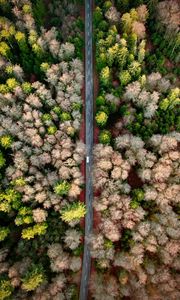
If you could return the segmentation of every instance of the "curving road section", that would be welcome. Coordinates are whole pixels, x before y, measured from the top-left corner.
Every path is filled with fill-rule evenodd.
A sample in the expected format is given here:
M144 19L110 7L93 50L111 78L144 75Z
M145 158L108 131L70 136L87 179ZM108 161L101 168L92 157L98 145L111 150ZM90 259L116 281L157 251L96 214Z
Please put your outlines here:
M86 137L86 199L86 203L87 213L85 219L85 231L84 250L83 259L82 274L80 290L80 300L86 300L88 297L88 286L90 275L91 263L91 259L89 246L86 239L92 231L93 225L93 210L92 206L93 196L93 183L92 179L93 163L93 49L92 26L92 6L93 0L85 0L85 115Z

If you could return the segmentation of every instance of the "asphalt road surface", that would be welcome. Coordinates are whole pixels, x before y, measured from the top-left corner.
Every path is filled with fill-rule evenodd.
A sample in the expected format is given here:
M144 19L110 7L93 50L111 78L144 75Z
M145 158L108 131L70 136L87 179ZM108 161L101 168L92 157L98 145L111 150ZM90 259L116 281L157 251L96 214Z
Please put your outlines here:
M92 180L93 162L93 53L92 30L92 4L93 0L86 0L85 3L85 115L86 137L86 200L85 198L86 203L87 213L85 219L85 233L84 250L83 259L82 274L80 290L80 300L86 300L88 296L88 285L90 276L91 260L89 246L86 239L92 231L93 225L93 210L92 206L93 194L93 184Z

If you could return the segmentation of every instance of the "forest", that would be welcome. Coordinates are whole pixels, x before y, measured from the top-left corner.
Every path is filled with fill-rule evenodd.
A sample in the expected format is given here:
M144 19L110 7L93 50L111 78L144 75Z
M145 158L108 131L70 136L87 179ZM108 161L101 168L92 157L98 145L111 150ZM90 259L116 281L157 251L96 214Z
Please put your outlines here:
M180 1L174 0L0 0L0 300L180 300ZM87 133L85 124L86 118L86 77L87 67L85 61L88 50L86 16L87 3L91 3L93 33L91 37L93 44L93 74L94 116L93 131L94 135L93 154L93 228L91 234L86 234L86 217L88 212L86 195L88 179L86 173L88 162L86 152ZM91 261L87 290L88 295L87 299L80 297L85 248L86 242L90 251Z

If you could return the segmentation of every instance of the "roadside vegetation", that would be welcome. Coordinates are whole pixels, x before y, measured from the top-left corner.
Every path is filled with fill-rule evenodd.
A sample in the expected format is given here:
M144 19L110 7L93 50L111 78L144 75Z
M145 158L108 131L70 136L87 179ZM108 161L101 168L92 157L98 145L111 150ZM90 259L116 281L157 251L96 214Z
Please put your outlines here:
M180 38L179 25L180 9L178 1L104 1L98 0L94 12L94 35L96 54L96 70L98 75L99 93L96 99L96 123L99 128L99 143L94 146L94 185L95 193L94 206L95 214L94 231L89 240L95 268L91 276L91 293L93 299L150 299L176 299L180 298L179 283L179 231L180 227L179 218L179 204L180 200L179 171L180 116L179 111L180 98L179 79L179 64Z
M0 1L0 150L0 295L0 299L24 299L44 300L49 299L78 299L81 266L82 240L83 232L79 222L86 212L84 204L78 200L84 186L84 179L79 169L85 153L85 146L79 139L79 134L82 118L82 102L81 91L83 87L84 74L81 51L83 40L83 23L79 16L80 4L76 1L11 0L13 1Z
M180 67L180 6L178 0L95 0L93 13L95 70L95 88L98 87L98 94L95 100L96 111L94 117L95 133L98 127L98 143L94 145L94 171L93 175L94 193L94 225L92 235L87 238L90 247L92 259L91 276L89 286L89 299L100 300L180 300L180 286L179 282L180 262L179 258L180 246L180 187L179 183L180 143ZM79 296L83 254L85 205L83 201L85 184L83 166L86 150L80 134L84 129L83 110L84 72L83 54L84 44L84 23L82 18L85 2L81 0L0 0L0 300L78 300Z

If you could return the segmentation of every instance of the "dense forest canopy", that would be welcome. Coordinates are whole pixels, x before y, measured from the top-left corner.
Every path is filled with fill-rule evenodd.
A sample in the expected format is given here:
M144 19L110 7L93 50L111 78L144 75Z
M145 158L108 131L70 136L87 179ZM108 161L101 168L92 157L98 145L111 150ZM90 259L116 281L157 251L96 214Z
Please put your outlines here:
M93 151L94 223L92 235L85 237L84 219L87 212L85 202L86 176L84 167L86 154L85 123L86 98L85 89L85 55L88 45L85 41L85 0L0 0L0 300L78 300L79 296L83 260L84 242L87 241L91 254L91 270L89 286L89 299L102 300L178 300L180 296L180 223L179 219L180 209L180 151L180 5L178 0L95 0L89 9L93 9L94 101L94 142Z

